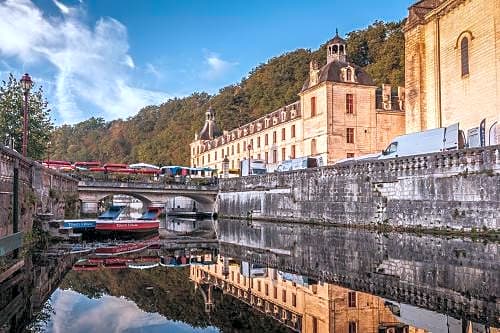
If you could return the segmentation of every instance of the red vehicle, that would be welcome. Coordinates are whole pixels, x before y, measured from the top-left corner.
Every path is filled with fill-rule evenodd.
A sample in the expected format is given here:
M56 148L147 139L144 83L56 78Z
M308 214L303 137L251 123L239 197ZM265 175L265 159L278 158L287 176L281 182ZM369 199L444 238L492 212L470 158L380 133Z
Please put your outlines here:
M101 163L97 161L92 161L90 162L75 162L73 165L76 167L91 168L95 168L100 167Z
M128 165L127 164L111 163L107 163L102 166L106 169L127 169L128 167Z

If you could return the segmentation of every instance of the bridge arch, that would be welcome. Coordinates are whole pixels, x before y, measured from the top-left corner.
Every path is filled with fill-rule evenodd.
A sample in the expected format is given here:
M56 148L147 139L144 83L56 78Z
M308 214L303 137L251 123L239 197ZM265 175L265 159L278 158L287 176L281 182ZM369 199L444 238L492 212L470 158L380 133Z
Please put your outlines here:
M79 196L82 202L82 207L84 207L85 203L89 203L97 207L97 203L107 196L114 195L127 195L139 199L144 205L163 206L173 197L183 197L191 199L196 202L197 208L201 211L212 212L214 208L215 202L218 192L218 186L196 186L183 184L146 183L98 181L80 181L78 186Z

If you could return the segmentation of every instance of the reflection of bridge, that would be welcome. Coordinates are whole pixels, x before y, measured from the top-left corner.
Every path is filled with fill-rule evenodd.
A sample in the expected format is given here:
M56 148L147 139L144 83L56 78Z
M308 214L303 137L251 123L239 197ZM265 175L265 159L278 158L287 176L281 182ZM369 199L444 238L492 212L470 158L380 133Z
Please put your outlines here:
M169 198L181 196L192 199L198 203L198 208L202 211L212 211L218 191L218 185L197 185L178 183L169 184L159 183L124 182L104 181L80 181L78 187L79 197L86 212L97 212L97 205L99 201L109 196L118 194L131 196L140 200L144 206L163 206Z

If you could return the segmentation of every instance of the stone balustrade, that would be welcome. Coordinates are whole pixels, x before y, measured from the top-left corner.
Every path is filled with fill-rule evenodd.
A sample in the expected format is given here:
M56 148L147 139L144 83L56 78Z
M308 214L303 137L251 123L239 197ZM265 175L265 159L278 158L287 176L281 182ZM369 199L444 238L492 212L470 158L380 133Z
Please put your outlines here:
M462 229L483 228L498 230L500 222L500 146L458 150L384 160L358 161L319 168L220 180L219 215L231 217L242 217L253 211L253 218L276 219L288 218L296 221L309 222L313 221L340 224L378 224L383 223L395 226Z

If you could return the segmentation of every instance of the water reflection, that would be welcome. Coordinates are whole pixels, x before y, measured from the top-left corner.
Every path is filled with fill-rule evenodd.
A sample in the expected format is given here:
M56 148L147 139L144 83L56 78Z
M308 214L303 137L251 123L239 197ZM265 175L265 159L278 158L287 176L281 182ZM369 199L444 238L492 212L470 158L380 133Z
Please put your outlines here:
M60 246L24 256L20 269L0 281L0 331L20 332L32 319L32 314L39 313L29 327L36 331L53 332L108 332L160 331L185 332L280 332L415 333L440 332L463 333L498 332L500 309L498 300L499 280L498 244L406 234L382 234L369 231L282 224L221 220L211 224L216 230L204 233L206 238L179 235L161 239L157 236L140 240Z
M46 332L71 332L75 333L100 332L219 332L215 327L195 328L183 322L179 321L169 320L164 316L158 313L151 313L143 310L133 301L124 298L107 295L103 295L98 298L90 298L85 295L75 291L67 289L57 289L49 301L52 303L53 315L42 330Z

